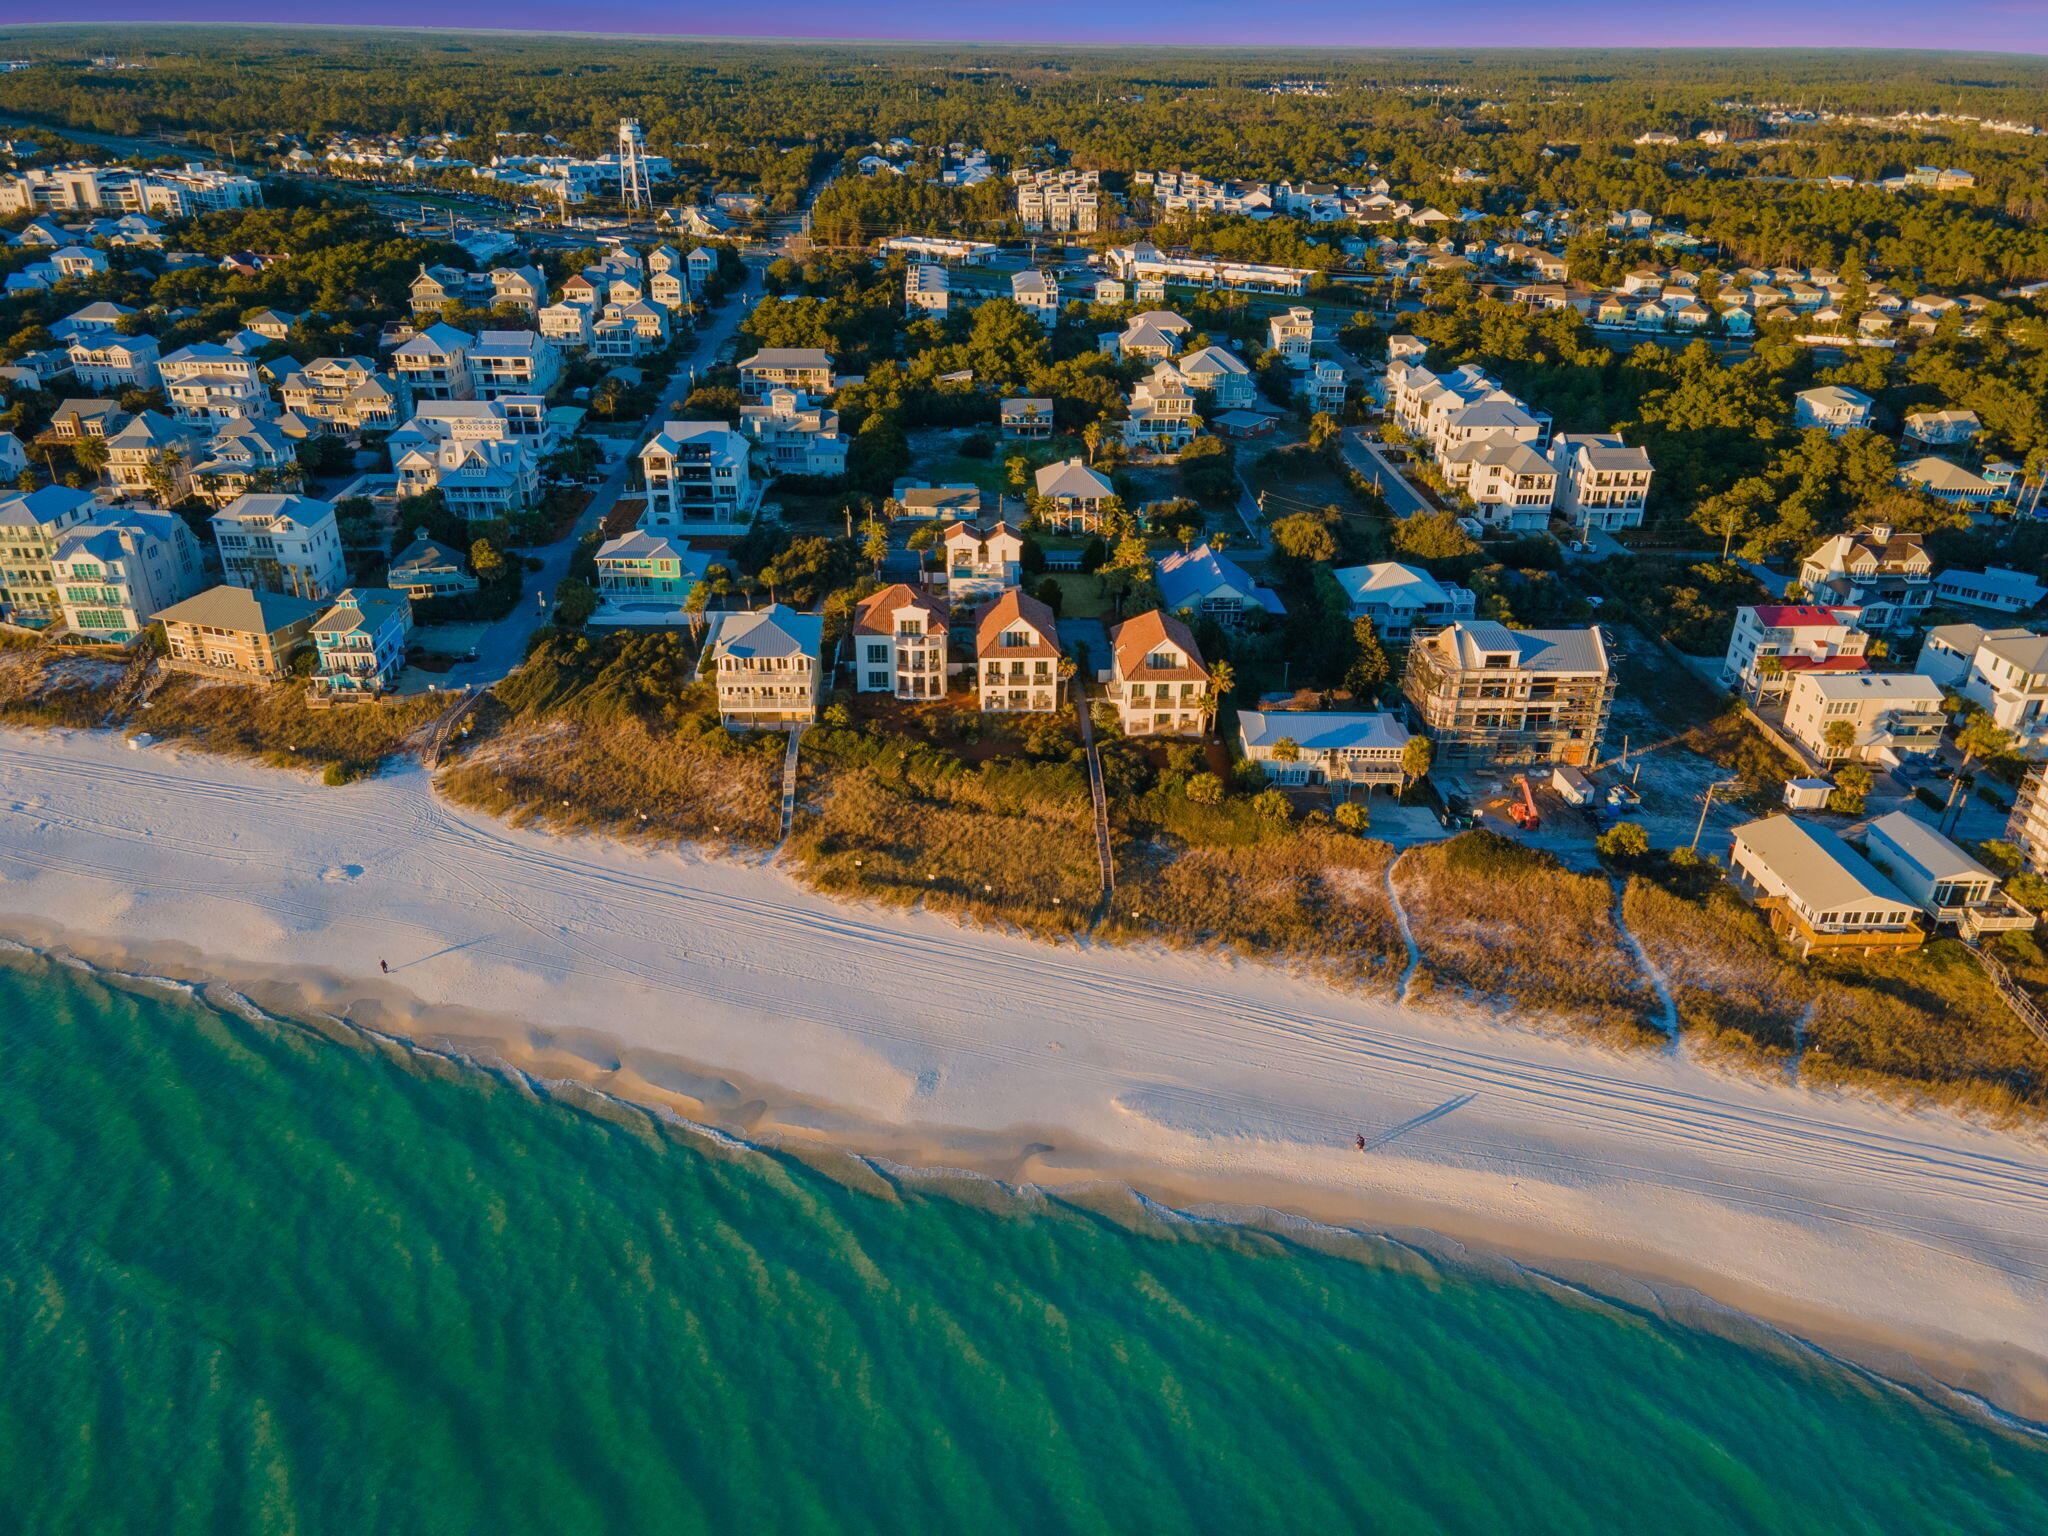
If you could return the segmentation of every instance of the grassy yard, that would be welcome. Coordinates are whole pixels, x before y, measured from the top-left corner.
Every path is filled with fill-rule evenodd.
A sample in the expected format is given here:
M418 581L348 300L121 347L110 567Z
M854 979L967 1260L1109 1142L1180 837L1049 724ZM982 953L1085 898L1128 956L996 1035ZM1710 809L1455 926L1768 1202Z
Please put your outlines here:
M1423 957L1416 981L1496 1005L1521 1020L1547 1018L1592 1029L1619 1043L1648 1044L1665 1038L1654 1023L1658 1002L1614 926L1612 889L1604 877L1569 872L1549 856L1489 832L1468 832L1441 843L1416 847L1405 855L1394 877Z

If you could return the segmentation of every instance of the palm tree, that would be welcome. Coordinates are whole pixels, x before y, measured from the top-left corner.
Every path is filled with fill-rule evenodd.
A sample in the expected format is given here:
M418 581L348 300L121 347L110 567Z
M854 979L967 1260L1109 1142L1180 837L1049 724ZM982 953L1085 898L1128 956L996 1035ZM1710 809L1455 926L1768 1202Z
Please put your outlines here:
M1210 665L1210 673L1212 689L1211 700L1212 704L1220 704L1234 686L1234 672L1229 662L1220 660Z
M1963 717L1955 732L1955 743L1963 755L1952 784L1949 798L1943 809L1943 824L1952 825L1951 812L1959 819L1958 804L1971 764L1979 758L1994 758L2008 755L2014 746L2011 733L1998 725L1987 711L1972 706Z

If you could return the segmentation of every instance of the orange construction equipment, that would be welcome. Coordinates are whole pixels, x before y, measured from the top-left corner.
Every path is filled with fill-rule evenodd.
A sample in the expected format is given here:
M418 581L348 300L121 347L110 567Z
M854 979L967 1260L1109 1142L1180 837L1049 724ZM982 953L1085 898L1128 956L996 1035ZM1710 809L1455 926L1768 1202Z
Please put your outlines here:
M1508 813L1510 819L1524 832L1535 832L1540 825L1540 817L1534 801L1532 787L1526 774L1516 775L1522 797L1520 803L1511 803Z

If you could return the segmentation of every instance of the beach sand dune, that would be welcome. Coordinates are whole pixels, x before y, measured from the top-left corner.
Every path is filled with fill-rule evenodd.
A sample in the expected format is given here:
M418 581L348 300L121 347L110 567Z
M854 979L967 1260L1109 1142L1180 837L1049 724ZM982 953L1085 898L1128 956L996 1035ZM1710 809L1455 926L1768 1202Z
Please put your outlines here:
M1884 1365L1903 1348L1945 1380L2037 1417L2048 1398L2048 1142L1933 1111L1729 1075L1674 1053L1618 1053L1582 1041L1335 991L1268 967L1174 952L1042 944L921 913L845 906L808 891L772 867L513 828L441 802L423 771L406 769L342 788L185 750L134 751L107 734L4 732L0 745L0 925L27 939L147 959L151 970L295 985L335 1010L761 1135L821 1140L909 1163L967 1168L1048 1183L1112 1177L1176 1203L1258 1204L1375 1229L1424 1228L1575 1276L1597 1265L1698 1292Z

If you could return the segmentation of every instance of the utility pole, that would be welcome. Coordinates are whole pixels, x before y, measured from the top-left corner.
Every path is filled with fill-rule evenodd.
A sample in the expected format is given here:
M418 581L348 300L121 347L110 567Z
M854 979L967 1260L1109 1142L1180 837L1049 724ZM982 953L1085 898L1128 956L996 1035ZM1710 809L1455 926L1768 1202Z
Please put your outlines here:
M1705 823L1716 793L1722 789L1736 787L1743 781L1739 779L1731 778L1709 784L1705 795L1701 812L1694 836L1689 846L1689 851L1696 852L1703 833Z

